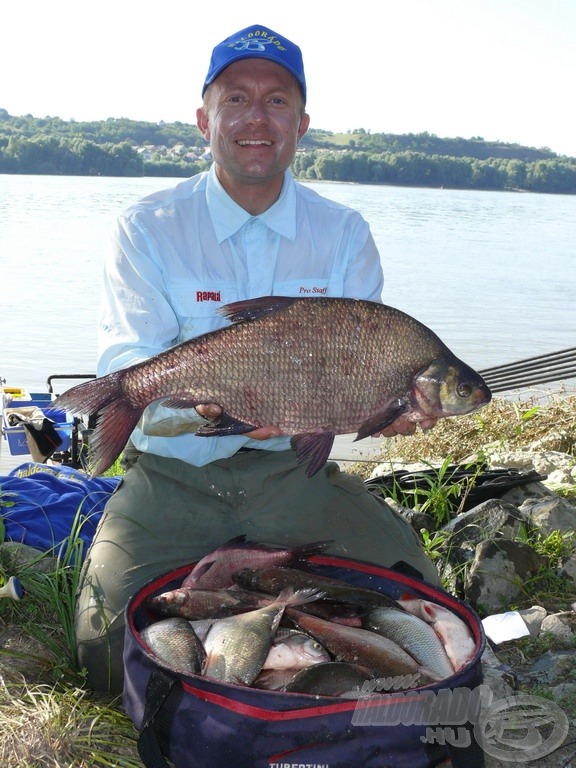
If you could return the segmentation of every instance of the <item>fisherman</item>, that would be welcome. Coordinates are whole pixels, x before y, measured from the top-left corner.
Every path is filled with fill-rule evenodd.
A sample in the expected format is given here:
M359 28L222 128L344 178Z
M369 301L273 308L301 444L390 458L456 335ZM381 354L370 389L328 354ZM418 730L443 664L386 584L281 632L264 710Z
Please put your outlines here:
M229 37L214 48L197 115L197 126L210 145L212 168L133 205L118 221L113 250L105 268L103 304L99 329L99 377L149 358L173 345L226 325L216 310L230 302L267 295L348 297L381 302L383 277L379 255L368 225L358 212L322 197L309 187L296 183L289 172L298 143L307 131L306 84L300 47L262 25L253 25ZM234 536L285 546L330 539L328 552L388 566L437 584L438 576L411 526L366 488L361 478L342 472L333 461L310 479L277 426L269 425L242 436L200 437L193 434L200 424L220 413L216 405L178 411L156 403L149 405L125 452L126 474L107 506L87 556L76 611L77 654L94 690L122 690L124 611L129 597L154 577L198 560ZM400 417L381 435L410 434L416 427Z

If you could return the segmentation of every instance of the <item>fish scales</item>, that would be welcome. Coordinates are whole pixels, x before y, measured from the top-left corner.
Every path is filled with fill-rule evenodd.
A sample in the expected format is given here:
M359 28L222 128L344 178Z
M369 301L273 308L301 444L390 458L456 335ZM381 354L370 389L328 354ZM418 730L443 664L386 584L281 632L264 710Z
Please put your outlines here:
M419 666L416 660L396 643L388 638L365 629L334 624L314 616L311 616L289 607L285 613L303 630L317 639L337 660L360 665L376 676L401 675L419 673Z
M431 626L417 616L402 609L375 607L369 609L363 623L363 627L389 638L398 644L419 662L431 675L435 679L442 680L452 675L454 670L440 639Z
M357 665L343 662L326 662L296 672L283 688L288 692L295 692L319 695L341 696L361 691L364 684L370 677L369 673Z
M180 587L152 597L147 602L151 610L161 615L180 617L190 620L199 620L213 618L220 618L245 612L264 605L272 601L264 596L244 590L212 589Z
M141 637L149 647L162 661L173 669L191 674L196 674L200 672L205 659L205 651L203 646L189 622L183 618L174 617L155 622L144 628L141 632Z
M369 606L401 607L394 599L379 591L350 584L339 579L320 575L312 572L284 566L273 566L266 568L246 568L234 574L234 581L245 589L275 594L288 587L295 589L307 589L311 588L323 591L323 596L319 601L326 599L338 603L356 605L365 608Z
M355 299L263 297L224 306L220 312L232 321L232 325L182 343L136 365L74 387L55 400L55 407L79 413L100 413L91 441L92 471L97 474L111 465L126 443L147 404L160 399L169 407L183 408L214 402L223 408L222 416L196 432L200 436L248 433L258 426L277 425L291 440L299 461L310 460L308 475L314 474L327 460L335 434L357 433L357 440L375 433L402 415L415 422L470 412L489 402L491 395L480 375L456 357L431 329L398 309L378 303Z
M300 605L318 597L319 593L312 589L295 592L291 588L282 592L274 602L267 606L247 613L221 619L211 626L205 640L206 661L203 670L204 675L221 681L248 685L252 684L260 672L268 654L273 637L286 607L292 605Z
M391 396L403 394L415 373L422 367L423 353L436 357L444 351L443 345L431 332L423 334L423 327L404 320L402 355L398 356L399 346L395 334L402 314L388 307L388 322L379 326L375 316L382 315L381 306L365 302L353 302L354 312L349 311L350 300L295 300L288 308L252 321L240 323L175 349L154 365L144 395L141 390L141 371L128 369L124 385L127 397L140 405L152 396L156 398L167 394L193 398L197 403L214 402L223 405L232 418L257 426L276 423L287 435L314 430L319 426L329 427L337 433L351 432L370 415L386 405ZM183 354L187 360L187 366L182 365ZM334 408L335 399L340 407Z

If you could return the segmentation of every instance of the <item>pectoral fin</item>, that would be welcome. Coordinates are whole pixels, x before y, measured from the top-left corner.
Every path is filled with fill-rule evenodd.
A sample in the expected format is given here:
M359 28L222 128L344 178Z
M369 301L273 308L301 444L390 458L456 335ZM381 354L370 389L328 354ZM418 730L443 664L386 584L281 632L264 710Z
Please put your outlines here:
M320 431L312 433L304 433L296 435L291 438L291 447L295 450L298 463L302 463L308 459L310 462L306 471L307 477L311 477L318 472L327 461L333 445L335 433L331 431Z
M202 402L195 398L175 395L171 397L167 397L161 400L161 405L164 407L174 409L185 409L194 408Z
M368 419L359 427L355 441L374 435L388 426L400 416L408 410L408 405L401 401L397 400L388 408L384 411L374 415Z
M246 434L258 428L256 425L250 425L235 419L223 412L220 417L209 424L202 426L194 433L198 436L220 436Z

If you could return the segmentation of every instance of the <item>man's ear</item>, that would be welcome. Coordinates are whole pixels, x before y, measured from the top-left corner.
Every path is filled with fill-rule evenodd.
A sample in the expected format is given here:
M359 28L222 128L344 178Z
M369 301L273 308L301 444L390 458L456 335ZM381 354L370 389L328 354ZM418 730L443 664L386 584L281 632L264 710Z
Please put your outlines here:
M298 131L298 143L308 130L310 122L310 116L306 113L304 113L301 119Z
M209 123L207 113L204 107L198 108L196 113L197 121L197 126L205 140L209 140L210 138Z

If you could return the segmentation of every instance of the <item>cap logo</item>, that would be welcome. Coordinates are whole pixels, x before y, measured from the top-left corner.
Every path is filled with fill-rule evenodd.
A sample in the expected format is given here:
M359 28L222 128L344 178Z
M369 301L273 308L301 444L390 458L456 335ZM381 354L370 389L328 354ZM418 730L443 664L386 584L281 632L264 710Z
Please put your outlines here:
M241 51L264 52L267 46L274 45L280 51L286 51L286 49L278 39L273 36L269 36L265 31L256 31L230 44L227 47Z

